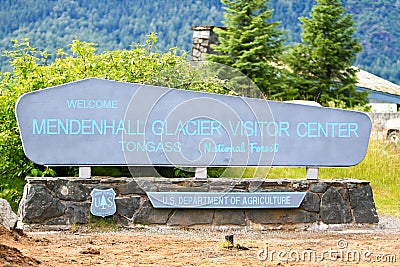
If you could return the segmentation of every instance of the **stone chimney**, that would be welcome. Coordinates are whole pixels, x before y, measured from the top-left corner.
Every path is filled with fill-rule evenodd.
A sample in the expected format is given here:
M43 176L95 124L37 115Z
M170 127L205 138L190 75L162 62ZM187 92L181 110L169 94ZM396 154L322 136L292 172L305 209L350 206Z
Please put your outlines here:
M192 61L201 61L205 60L205 54L209 53L210 54L214 54L215 52L211 49L210 45L213 44L219 44L218 40L218 36L213 30L214 28L218 28L225 29L225 27L215 26L193 26L192 28L193 32L192 51Z

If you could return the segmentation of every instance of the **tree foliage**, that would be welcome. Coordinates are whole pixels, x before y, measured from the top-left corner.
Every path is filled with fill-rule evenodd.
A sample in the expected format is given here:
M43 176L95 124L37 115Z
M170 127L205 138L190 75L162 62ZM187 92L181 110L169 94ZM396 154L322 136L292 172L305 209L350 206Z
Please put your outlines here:
M157 37L153 34L148 37L145 44L135 44L130 49L110 51L96 54L95 44L81 41L77 39L70 44L71 54L59 49L53 63L47 62L50 55L31 46L27 38L20 41L14 41L14 49L6 52L14 71L0 74L0 193L0 197L6 197L15 207L22 192L21 188L15 190L15 184L21 187L26 176L57 175L52 169L36 166L25 157L14 112L17 99L24 93L58 85L90 77L94 77L127 82L158 85L163 86L171 86L182 89L212 92L216 93L235 94L224 86L226 82L209 76L204 77L188 64L186 54L179 55L175 49L165 53L161 53L154 49Z
M224 25L227 29L215 29L219 39L219 44L210 46L217 53L208 55L206 59L216 62L228 65L242 72L252 80L268 98L274 98L277 94L281 92L279 70L276 66L280 61L280 56L282 55L284 38L282 36L283 34L278 27L279 22L270 22L273 12L268 5L268 1L262 0L247 1L243 0L222 0L225 6L224 21Z
M362 49L357 38L353 36L355 31L354 24L351 15L345 14L345 9L339 0L317 0L318 4L313 8L309 18L305 17L299 18L303 24L302 42L294 47L290 52L287 58L287 62L298 79L296 81L299 88L300 98L308 100L313 100L327 106L332 101L336 103L344 102L346 106L351 107L358 105L362 105L366 103L366 93L361 93L356 91L355 86L357 82L356 74L357 70L352 65L357 55Z
M124 0L105 1L75 0L71 1L59 0L42 0L38 1L16 0L0 0L0 51L12 49L12 44L11 40L29 37L32 43L41 50L47 50L52 56L50 60L54 59L56 49L61 48L67 49L67 45L76 38L88 42L98 43L97 51L103 52L107 50L128 49L130 44L134 41L143 43L146 39L146 35L151 32L156 32L160 38L156 45L161 52L167 52L169 47L178 47L183 50L190 51L192 34L191 25L220 25L223 18L223 10L220 0L185 0L175 1L155 0L151 1L141 0L130 1ZM399 1L389 0L342 0L348 14L353 14L357 29L356 34L365 50L358 54L355 62L356 66L400 85L400 31L396 23L400 9ZM316 0L269 0L270 6L274 11L272 20L281 22L279 27L287 33L288 40L287 44L291 45L300 41L301 28L297 18L308 15ZM0 69L4 71L11 69L4 57L0 61Z
M167 52L170 47L178 47L187 51L190 49L192 35L191 26L215 24L222 19L221 6L219 0L205 1L192 0L178 1L157 1L137 0L133 1L121 0L110 1L102 0L74 0L70 1L58 0L43 0L37 1L15 0L11 1L5 0L0 0L0 50L11 49L11 39L19 39L27 37L42 50L47 50L53 55L58 48L67 49L67 45L76 38L80 40L100 44L97 48L100 52L109 50L128 49L134 41L144 43L146 39L146 35L152 32L157 33L158 39L157 44L159 51Z

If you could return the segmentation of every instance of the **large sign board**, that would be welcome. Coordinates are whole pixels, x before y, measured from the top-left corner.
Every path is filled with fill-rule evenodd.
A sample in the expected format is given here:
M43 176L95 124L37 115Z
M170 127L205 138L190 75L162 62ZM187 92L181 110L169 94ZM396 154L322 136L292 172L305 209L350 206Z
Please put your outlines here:
M35 163L52 166L65 165L88 166L92 165L185 166L352 166L360 162L366 155L371 128L371 121L366 114L358 112L248 98L173 89L169 88L120 82L91 78L25 94L19 100L16 107L16 112L25 154Z

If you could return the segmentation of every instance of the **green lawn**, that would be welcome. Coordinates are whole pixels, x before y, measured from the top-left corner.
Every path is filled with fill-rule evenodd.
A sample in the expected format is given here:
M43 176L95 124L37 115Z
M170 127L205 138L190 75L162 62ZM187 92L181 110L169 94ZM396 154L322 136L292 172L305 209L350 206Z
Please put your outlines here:
M322 179L351 178L370 181L378 214L389 215L400 217L400 146L376 141L371 141L365 159L359 165L347 168L321 168L318 176ZM244 177L286 178L305 178L306 173L305 168L236 168L227 175L235 178L235 174Z

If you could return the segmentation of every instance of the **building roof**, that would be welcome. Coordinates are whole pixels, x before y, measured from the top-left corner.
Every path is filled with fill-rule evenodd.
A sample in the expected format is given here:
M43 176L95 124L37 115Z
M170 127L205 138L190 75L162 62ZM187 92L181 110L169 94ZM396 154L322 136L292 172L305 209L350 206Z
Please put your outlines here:
M358 82L357 82L356 86L363 88L394 95L400 96L400 86L375 75L366 71L360 69L357 75Z
M392 96L399 100L395 101L400 104L400 85L395 84L386 80L366 71L359 69L359 72L357 72L357 78L358 82L357 82L356 86L363 91L365 90L370 91L376 91L371 93L374 95L381 93L385 95L394 95ZM211 31L215 28L227 29L223 26L197 25L196 26L192 26L192 30L197 31ZM287 66L283 67L287 69Z
M194 25L196 26L192 26L191 29L195 31L209 31L215 29L213 28L218 28L226 30L225 29L227 28L224 26L212 26L198 25L200 26Z

